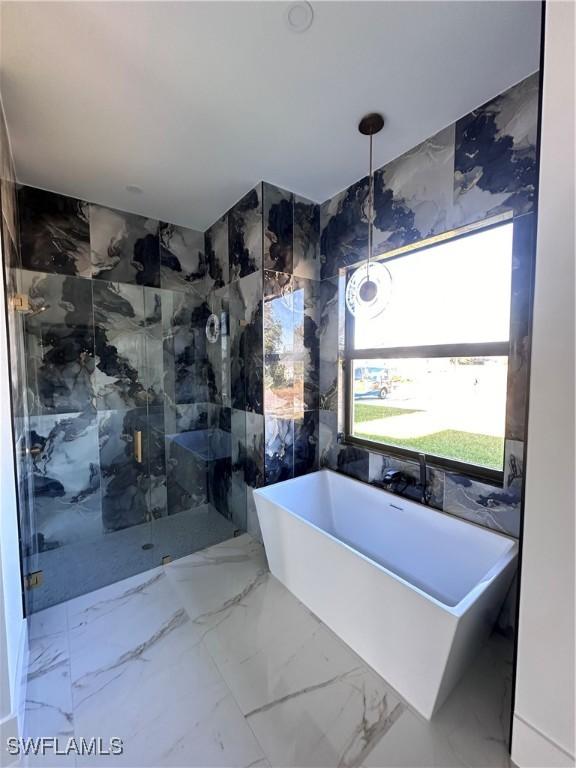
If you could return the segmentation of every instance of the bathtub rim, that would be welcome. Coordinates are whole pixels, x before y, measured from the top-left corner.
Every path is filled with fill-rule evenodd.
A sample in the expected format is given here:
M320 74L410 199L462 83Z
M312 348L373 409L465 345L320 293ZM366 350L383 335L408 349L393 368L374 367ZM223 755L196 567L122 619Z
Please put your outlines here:
M518 541L513 537L485 527L434 508L428 507L431 512L443 515L456 525L471 525L482 530L488 535L500 537L511 543L510 549L503 553L494 564L461 600L454 606L448 605L405 579L340 539L284 505L268 497L267 492L281 485L295 482L319 473L332 474L363 486L368 486L393 498L397 496L377 486L359 480L327 468L323 468L313 472L263 487L252 489L254 495L261 497L324 536L328 537L339 545L416 593L459 620L489 587L499 575L505 571L518 557L519 548ZM412 500L399 497L409 505L423 506Z

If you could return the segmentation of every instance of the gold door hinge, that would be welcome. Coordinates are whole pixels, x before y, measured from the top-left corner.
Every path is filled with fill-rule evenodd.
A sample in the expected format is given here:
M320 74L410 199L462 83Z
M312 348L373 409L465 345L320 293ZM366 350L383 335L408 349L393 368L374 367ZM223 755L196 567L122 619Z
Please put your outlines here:
M28 295L24 294L15 294L10 297L10 305L13 310L20 312L30 312L30 304Z
M161 562L162 565L166 565L172 562L172 557L169 555L167 555L162 557Z
M43 583L43 571L36 571L25 575L24 580L24 585L27 590L32 589L41 586Z

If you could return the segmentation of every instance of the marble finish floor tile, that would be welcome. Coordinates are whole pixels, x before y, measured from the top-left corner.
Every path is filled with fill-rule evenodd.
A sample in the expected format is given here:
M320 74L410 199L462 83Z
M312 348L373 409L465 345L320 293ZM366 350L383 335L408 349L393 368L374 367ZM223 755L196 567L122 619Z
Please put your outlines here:
M30 621L30 659L26 714L27 734L80 739L120 737L124 745L123 755L31 758L27 765L82 766L89 764L135 768L151 766L275 768L302 766L377 768L387 766L464 766L509 766L505 742L511 682L510 643L496 635L431 724L422 719L372 670L269 573L262 544L246 534L33 615Z

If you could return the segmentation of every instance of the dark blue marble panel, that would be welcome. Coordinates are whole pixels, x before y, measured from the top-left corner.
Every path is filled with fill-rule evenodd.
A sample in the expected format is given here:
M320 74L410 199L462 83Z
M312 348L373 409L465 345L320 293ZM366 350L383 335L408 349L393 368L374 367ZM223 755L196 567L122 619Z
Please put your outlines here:
M103 410L144 407L151 397L152 402L160 397L161 391L148 391L146 360L146 333L147 321L143 288L137 286L94 280L93 285L96 356L95 390L97 408ZM159 326L157 319L153 325Z
M271 484L292 478L294 474L294 421L291 417L287 419L265 416L265 484Z
M445 476L444 502L443 507L444 511L470 521L516 537L519 535L520 519L520 503L521 489L519 481L506 487L502 488L471 479L463 475L447 472Z
M147 410L147 428L143 436L143 461L147 460L149 495L148 503L151 518L158 518L167 515L167 482L166 469L164 407L149 406Z
M318 308L319 318L319 405L322 410L336 411L338 404L338 367L341 326L340 314L343 313L343 299L339 285L340 278L334 277L321 282L319 288L319 304Z
M306 411L301 417L294 420L294 476L296 477L314 471L318 469L319 453L319 415L318 411Z
M339 269L359 262L365 259L367 255L368 233L368 223L366 215L366 203L368 192L368 179L365 177L321 205L321 223L320 251L321 277L323 279L336 275Z
M76 199L29 187L23 186L18 193L22 263L24 268L36 271L90 277L91 273L89 219L89 204Z
M294 195L294 226L293 249L293 274L303 277L316 280L320 279L320 205L301 197Z
M205 245L204 243L207 272L207 276L210 286L216 289L228 284L230 275L229 256L228 215L226 215L213 224L205 233Z
M166 474L167 496L167 511L169 515L191 510L208 503L208 488L207 481L208 469L207 462L196 453L190 450L171 436L167 436L166 443Z
M33 473L32 484L35 543L36 551L43 551L98 536L103 532L101 505L100 476L96 411L91 410L80 413L32 416L29 421L29 441L32 460L29 469Z
M265 454L264 443L264 416L261 414L247 411L245 415L245 438L244 471L246 485L252 488L257 488L264 485L264 458Z
M24 317L27 355L27 381L29 389L28 405L30 413L78 412L92 406L94 394L94 329L92 303L91 282L80 278L21 271L21 288L29 297L31 312Z
M92 270L93 277L103 280L155 287L160 287L160 251L158 231L159 227L158 221L133 214L114 210L96 205L90 205L90 235Z
M291 274L293 270L294 211L294 197L291 193L264 182L263 187L264 246L264 261L263 265L265 269Z
M161 285L162 289L187 290L192 284L197 288L203 285L206 274L206 263L204 253L204 234L196 230L161 222L160 229L160 271Z
M166 396L170 402L177 404L182 403L209 402L210 394L216 387L214 372L207 356L206 322L210 313L210 309L204 298L191 289L187 293L162 291L162 319L164 347L164 383Z
M258 272L231 283L228 289L230 361L230 384L231 406L237 409L263 413L263 325L262 272Z
M427 238L450 228L453 188L454 154L454 126L450 126L376 171L374 177L374 201L375 211L374 234L374 255Z
M336 469L342 473L363 481L368 483L369 473L369 452L361 448L349 445L340 445L337 454L337 458Z
M262 269L262 251L263 247L262 234L262 191L260 183L239 201L228 213L229 260L230 282L239 279Z
M107 531L117 530L146 522L166 514L166 469L163 408L138 408L126 411L101 411L98 415L98 425L102 482L102 515L104 527ZM142 450L140 461L136 449L136 432L141 432Z
M456 123L455 136L454 208L453 226L461 226L511 209L517 214L529 212L534 208L538 176L536 153L538 118L539 74L535 73L499 96L465 116Z

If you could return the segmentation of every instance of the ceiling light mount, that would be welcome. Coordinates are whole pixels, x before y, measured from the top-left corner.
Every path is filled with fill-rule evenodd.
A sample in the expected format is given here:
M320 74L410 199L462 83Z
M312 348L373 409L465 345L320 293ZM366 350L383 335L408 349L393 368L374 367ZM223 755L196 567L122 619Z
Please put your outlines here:
M313 23L314 17L314 12L310 3L305 0L299 0L301 1L289 3L285 11L285 21L287 26L292 32L299 33L307 31Z
M381 131L385 122L384 117L379 113L369 113L360 120L358 127L359 132L364 135L373 136Z

